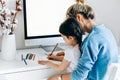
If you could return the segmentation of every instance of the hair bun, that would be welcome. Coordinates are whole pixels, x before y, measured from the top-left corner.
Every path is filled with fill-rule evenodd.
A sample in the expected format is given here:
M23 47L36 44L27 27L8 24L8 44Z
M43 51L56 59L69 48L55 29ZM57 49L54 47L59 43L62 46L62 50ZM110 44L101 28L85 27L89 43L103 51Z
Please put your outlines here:
M76 0L77 3L81 2L79 3L84 3L86 1L84 0Z

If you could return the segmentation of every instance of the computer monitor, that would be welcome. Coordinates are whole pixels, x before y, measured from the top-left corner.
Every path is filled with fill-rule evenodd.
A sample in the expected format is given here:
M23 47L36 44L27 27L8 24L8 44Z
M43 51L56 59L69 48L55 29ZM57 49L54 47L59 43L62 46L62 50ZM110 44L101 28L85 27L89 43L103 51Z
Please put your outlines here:
M59 28L60 24L64 21L66 16L66 12L69 6L75 3L75 1L73 0L23 0L24 14L24 20L25 28L24 26L25 36L25 45L28 46L32 46L41 45L45 46L50 45L55 45L57 43L64 43L63 39L61 37L59 32Z

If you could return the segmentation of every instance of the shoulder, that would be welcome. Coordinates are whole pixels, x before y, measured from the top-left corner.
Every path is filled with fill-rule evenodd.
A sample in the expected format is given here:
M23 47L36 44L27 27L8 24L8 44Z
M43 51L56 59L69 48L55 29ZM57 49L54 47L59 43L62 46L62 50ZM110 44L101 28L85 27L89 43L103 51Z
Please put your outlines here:
M73 47L69 47L71 48L66 49L66 53L67 52L71 54L76 54L80 53L79 45L78 44Z
M71 47L67 47L69 48L65 49L64 53L65 53L64 57L71 57L71 56L73 53L73 48Z
M67 53L71 52L73 48L70 46L65 49L65 53Z
M82 46L88 46L93 45L91 46L95 45L100 44L100 40L101 41L100 39L102 39L101 37L99 40L99 36L98 34L89 34L84 40L82 44Z
M108 38L106 38L110 35L108 34L111 34L111 31L102 25L100 25L95 27L94 27L89 34L84 40L83 43L88 44L101 44L106 42Z

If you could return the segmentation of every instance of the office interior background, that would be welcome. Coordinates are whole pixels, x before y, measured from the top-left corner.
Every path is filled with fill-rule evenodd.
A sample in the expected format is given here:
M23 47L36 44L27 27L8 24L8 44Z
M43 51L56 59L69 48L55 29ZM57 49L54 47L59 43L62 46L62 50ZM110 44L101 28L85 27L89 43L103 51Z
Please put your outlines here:
M93 7L93 9L95 12L95 18L96 16L95 20L96 20L98 24L105 24L107 28L108 27L112 31L114 35L118 45L120 48L120 4L119 6L120 0L86 0L86 4L87 4ZM25 46L24 31L24 13L23 11L21 12L17 15L18 23L19 21L18 26L15 31L16 41L16 45L17 49L23 49L28 48L31 46L27 47ZM15 1L17 0L7 0L7 4L8 8L12 8L11 9L15 7ZM1 48L1 39L2 35L0 31L0 50ZM22 2L22 6L23 8L23 4ZM62 6L63 8L65 7L63 6ZM35 45L34 47L36 47Z

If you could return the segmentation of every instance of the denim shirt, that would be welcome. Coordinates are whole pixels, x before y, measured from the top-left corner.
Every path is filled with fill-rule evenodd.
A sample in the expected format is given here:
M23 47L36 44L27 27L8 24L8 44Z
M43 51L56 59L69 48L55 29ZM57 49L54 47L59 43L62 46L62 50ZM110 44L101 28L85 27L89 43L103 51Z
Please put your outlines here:
M115 38L114 37L111 31L105 27L103 26L105 25L98 25L94 27L93 27L90 33L84 40L82 44L81 50L82 52L82 54L81 58L79 58L78 64L76 69L71 73L71 80L85 80L83 79L87 78L87 80L104 80L104 77L107 71L108 65L111 63L117 63L118 61L118 49Z

